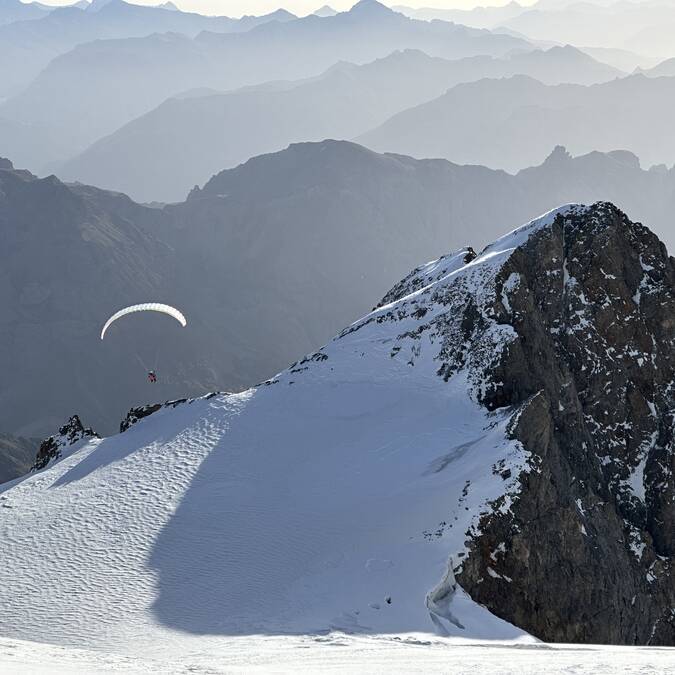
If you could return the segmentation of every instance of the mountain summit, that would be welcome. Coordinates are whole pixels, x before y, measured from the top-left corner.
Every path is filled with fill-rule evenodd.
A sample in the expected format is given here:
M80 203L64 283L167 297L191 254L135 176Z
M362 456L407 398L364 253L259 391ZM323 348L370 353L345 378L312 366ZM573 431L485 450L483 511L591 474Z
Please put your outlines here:
M376 0L360 0L356 2L348 12L352 14L357 14L361 16L382 16L388 14L394 14L395 12L388 7Z
M673 452L675 263L655 236L608 203L564 206L510 233L477 254L468 247L418 268L391 290L374 311L353 324L332 341L257 388L235 395L220 394L160 408L109 439L81 439L50 467L4 489L1 605L0 634L130 651L144 651L153 642L186 654L211 636L345 630L354 633L431 632L469 637L511 639L531 634L552 641L674 644L672 562L675 551Z

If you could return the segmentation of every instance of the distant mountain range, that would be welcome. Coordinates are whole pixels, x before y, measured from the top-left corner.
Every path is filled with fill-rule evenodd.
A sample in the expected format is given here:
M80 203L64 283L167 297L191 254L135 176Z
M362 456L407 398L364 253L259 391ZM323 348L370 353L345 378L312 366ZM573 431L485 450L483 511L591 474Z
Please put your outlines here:
M17 21L36 19L45 17L53 8L37 3L25 3L20 0L4 0L0 5L0 26Z
M670 112L675 106L675 78L637 75L587 87L569 84L550 86L523 75L499 80L494 79L459 85L437 99L397 114L379 127L357 138L358 142L378 151L398 152L418 157L443 157L459 163L475 163L516 172L524 164L538 164L554 144L565 144L575 155L596 150L627 149L638 155L646 165L663 163L671 165L675 156L675 139Z
M507 4L500 6L478 6L471 9L465 9L430 7L414 8L403 5L396 5L391 8L412 18L431 21L438 20L454 22L478 28L492 29L498 26L503 22L518 16L527 10L527 7L513 0Z
M649 69L640 70L642 73L650 77L663 77L661 76L671 77L675 77L675 58L670 58Z
M397 155L380 155L352 143L327 141L294 145L282 152L258 157L237 168L221 172L183 203L160 209L139 206L124 196L84 186L64 184L54 178L38 179L7 164L0 171L0 225L5 237L0 253L0 366L4 385L0 391L0 430L18 435L39 436L52 431L76 411L100 432L109 433L130 406L218 389L241 389L260 381L324 343L332 334L369 309L370 298L380 296L413 265L470 242L481 245L518 223L563 202L611 199L651 225L673 251L675 243L671 217L675 207L675 172L664 170L643 171L634 155L618 152L573 158L560 148L541 165L513 175L476 166L460 166L441 160L417 160ZM98 336L103 320L122 305L152 300L168 302L181 308L190 321L185 329L166 324L162 316L122 324L102 343ZM156 365L160 382L148 386L145 371Z
M319 77L302 82L277 83L226 93L186 96L168 100L151 112L129 123L111 135L97 142L80 155L54 169L60 177L122 191L141 201L179 201L196 184L201 184L217 171L234 166L255 155L279 150L294 142L353 138L382 123L397 112L433 99L458 83L524 73L552 84L563 82L591 83L605 81L621 75L620 71L600 63L571 47L519 53L503 59L479 56L452 61L430 57L416 50L398 52L366 65L338 64ZM20 157L24 163L33 166L38 162L42 148L34 147Z
M675 56L675 44L672 39L675 29L675 5L671 2L612 2L605 5L591 2L579 2L547 7L541 3L509 17L499 18L499 23L508 29L535 39L592 46L622 48L654 56L668 57Z
M323 18L311 15L294 21L269 21L246 32L230 33L203 31L194 38L174 33L157 33L144 37L92 41L78 46L54 59L26 89L0 106L0 148L24 163L16 149L38 143L42 147L43 163L69 157L133 119L151 110L171 96L186 90L203 87L226 90L277 79L297 79L315 76L340 61L366 63L400 49L419 49L430 55L453 59L479 55L501 57L515 49L529 49L529 43L522 39L442 22L415 21L388 9L374 0L362 0L349 11ZM116 0L100 9L96 16L117 11L123 4ZM168 22L184 19L174 11L162 10ZM7 64L14 62L0 53L0 63ZM148 33L148 24L143 23L143 32ZM53 12L46 20L55 20ZM6 43L0 33L0 44Z
M474 27L502 31L525 37L531 40L560 44L570 43L580 47L599 47L629 50L645 55L666 57L675 55L675 44L672 39L675 28L675 4L658 0L634 2L598 2L593 0L586 2L548 2L540 0L533 5L525 6L513 1L503 6L477 7L470 9L411 8L406 6L395 6L396 10L416 19L451 21Z
M240 20L223 17L209 17L168 8L135 5L119 0L111 0L83 9L74 5L45 11L32 5L24 5L26 12L41 13L36 20L0 24L0 97L7 97L24 87L47 66L52 59L71 50L78 44L105 39L141 37L155 33L178 32L192 37L202 31L231 32L245 31L268 21L286 21L296 18L284 10L263 17L245 17Z

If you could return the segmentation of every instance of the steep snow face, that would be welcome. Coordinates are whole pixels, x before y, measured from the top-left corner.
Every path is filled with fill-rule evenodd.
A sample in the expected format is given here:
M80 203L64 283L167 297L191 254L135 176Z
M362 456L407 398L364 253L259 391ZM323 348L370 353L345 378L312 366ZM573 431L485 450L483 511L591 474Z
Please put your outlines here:
M482 514L508 511L521 486L518 477L530 470L527 452L511 433L520 409L502 408L491 412L481 405L485 373L517 334L508 324L499 325L490 313L496 299L496 277L515 249L564 211L580 212L584 207L569 206L551 213L502 238L478 256L468 248L417 269L388 295L383 304L324 347L259 387L237 395L215 395L158 410L116 437L97 439L1 492L0 634L9 637L136 651L164 652L167 638L175 651L198 650L195 635L208 642L232 634L268 634L338 630L369 633L427 632L471 638L518 639L527 635L471 601L454 580ZM478 321L464 322L467 306Z

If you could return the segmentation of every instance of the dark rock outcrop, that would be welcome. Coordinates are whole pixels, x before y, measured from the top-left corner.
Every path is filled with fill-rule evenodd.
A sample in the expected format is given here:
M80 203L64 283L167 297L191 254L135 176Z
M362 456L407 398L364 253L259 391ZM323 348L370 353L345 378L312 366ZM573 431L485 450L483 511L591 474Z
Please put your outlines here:
M98 434L90 428L85 428L82 423L78 415L73 415L66 424L60 427L58 434L53 435L45 439L39 447L35 462L31 468L32 472L46 468L50 462L60 458L64 449L86 438L99 438Z
M499 509L484 517L470 537L469 553L456 577L474 599L486 605L492 612L547 641L675 645L675 577L673 573L675 551L675 262L655 235L608 203L599 203L590 208L559 215L552 226L541 230L514 252L500 272L492 317L513 327L517 336L483 375L482 402L491 410L511 406L518 411L511 432L531 454L532 470L521 477L522 491L509 509ZM482 317L464 312L469 332L477 330Z
M151 415L165 407L170 407L174 408L182 403L188 402L189 399L184 398L165 402L165 403L150 404L133 408L130 410L120 424L120 433L123 433L140 420Z

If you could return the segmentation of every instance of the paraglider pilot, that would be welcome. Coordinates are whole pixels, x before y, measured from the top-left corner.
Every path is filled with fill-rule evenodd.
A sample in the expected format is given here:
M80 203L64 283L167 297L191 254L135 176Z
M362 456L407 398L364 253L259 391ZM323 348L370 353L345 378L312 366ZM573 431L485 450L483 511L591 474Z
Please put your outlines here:
M153 371L155 370L151 370L148 374L148 381L152 383L156 383L157 381L157 377L155 372Z

